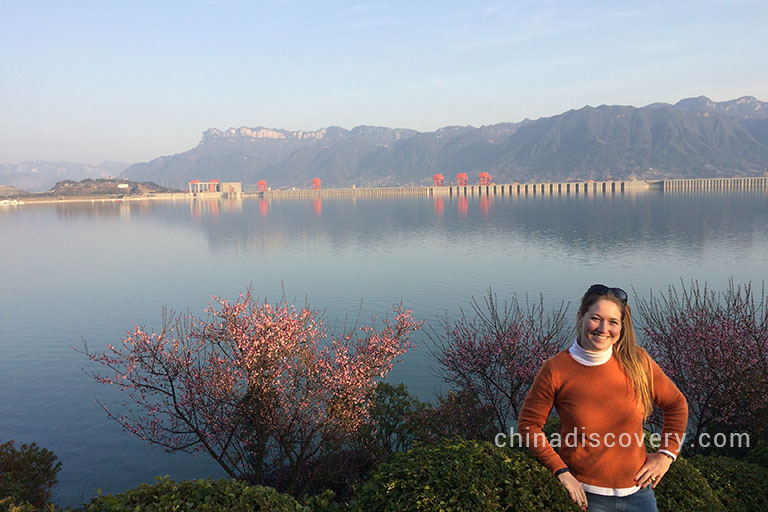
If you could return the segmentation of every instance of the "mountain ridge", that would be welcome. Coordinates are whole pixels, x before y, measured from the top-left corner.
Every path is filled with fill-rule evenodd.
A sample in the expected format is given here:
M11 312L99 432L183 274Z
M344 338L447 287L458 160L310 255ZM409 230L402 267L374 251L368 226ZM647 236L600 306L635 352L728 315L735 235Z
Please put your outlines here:
M443 173L449 183L459 171L472 175L488 171L496 182L596 179L646 179L761 175L768 167L768 104L749 96L717 103L704 96L680 100L675 104L655 103L642 107L614 105L586 106L545 118L480 126L447 126L431 132L362 125L349 130L332 125L315 131L291 131L261 126L206 130L197 146L184 153L130 166L123 174L128 178L154 181L165 186L182 187L189 179L217 178L253 184L264 178L270 186L308 188L313 178L320 177L325 187L431 185L433 174Z
M295 187L309 188L313 178L321 178L324 187L431 185L433 174L441 173L450 184L458 173L466 172L472 182L479 172L489 172L495 182L566 181L589 179L643 179L751 176L763 175L768 167L768 104L750 96L719 102L700 96L681 100L674 104L658 102L641 107L621 105L585 106L548 117L480 126L446 126L430 132L366 125L345 129L335 125L307 131L255 126L224 129L210 128L204 131L198 144L187 151L131 165L105 163L98 166L60 162L28 162L20 164L0 164L0 183L28 190L46 190L59 180L118 176L137 181L151 181L167 187L184 189L190 180L215 178L252 184L263 179L273 188Z

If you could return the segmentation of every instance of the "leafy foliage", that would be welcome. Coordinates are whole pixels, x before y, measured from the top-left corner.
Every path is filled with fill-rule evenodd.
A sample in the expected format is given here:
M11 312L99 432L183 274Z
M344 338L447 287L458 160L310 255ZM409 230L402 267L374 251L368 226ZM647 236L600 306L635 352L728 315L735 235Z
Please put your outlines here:
M435 404L420 401L411 395L404 384L393 385L383 382L378 384L371 399L370 423L360 430L361 446L370 451L379 454L379 459L400 451L405 451L413 447L415 443L427 443L460 437L464 439L486 440L492 438L496 432L493 411L486 405L480 402L476 394L471 390L450 391L444 396L438 396Z
M336 494L330 490L326 490L321 493L307 497L303 501L304 505L309 508L313 512L342 512L348 510L346 504L338 503Z
M409 450L417 436L414 424L414 418L427 408L427 404L422 402L411 395L404 383L394 385L384 382L379 382L372 394L369 410L370 421L359 430L359 442L366 449L381 456L387 456L399 451Z
M714 492L727 510L737 512L760 512L768 510L768 469L758 465L743 461L721 456L695 456L689 460L703 475Z
M659 511L685 511L708 512L725 512L726 508L722 504L704 476L686 459L680 457L671 465L669 470L657 486L655 492Z
M0 498L10 498L10 502L28 502L31 506L40 508L44 507L51 497L51 488L57 484L57 474L61 468L61 464L54 453L44 448L40 448L36 443L24 444L18 450L14 446L14 441L9 441L0 445Z
M756 464L760 465L763 467L768 468L768 440L759 440L748 452L745 457L745 461Z
M444 396L439 396L437 404L425 407L412 416L411 421L415 439L420 442L433 442L458 438L477 440L487 440L492 438L497 432L494 412L490 406L481 402L476 392L464 389L457 392L450 391Z
M281 512L308 512L309 510L290 496L278 493L275 489L261 486L249 486L244 482L230 479L210 480L195 480L176 482L166 477L158 477L153 485L143 484L122 494L99 496L93 499L84 509L88 512L125 512L139 510L144 512L219 511L243 510Z
M26 501L20 502L15 501L12 497L6 497L4 498L0 498L0 511L5 512L38 512L42 511L51 512L56 512L56 506L52 503L48 503L44 508L40 508Z
M524 452L498 448L487 442L458 440L417 447L407 452L395 454L391 462L380 465L362 486L356 499L350 503L350 509L369 512L410 510L419 511L517 510L551 512L578 510L557 480L531 456Z
M332 495L331 499L340 502L348 501L354 494L354 486L364 479L373 467L381 460L379 454L369 452L352 445L331 449L324 449L321 454L306 463L300 472L295 474L292 467L287 465L271 472L263 478L261 484L272 487L282 492L287 492L298 498L305 498L309 496L323 496L327 491Z

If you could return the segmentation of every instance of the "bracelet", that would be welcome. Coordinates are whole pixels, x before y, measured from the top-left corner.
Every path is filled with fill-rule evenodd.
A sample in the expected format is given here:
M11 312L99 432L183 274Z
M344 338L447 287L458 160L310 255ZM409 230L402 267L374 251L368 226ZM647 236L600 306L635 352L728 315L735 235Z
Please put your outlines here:
M570 471L567 467L557 470L554 474L554 476L557 476L566 472L570 472Z
M668 453L659 451L661 452L658 452L674 461L676 460L675 457Z

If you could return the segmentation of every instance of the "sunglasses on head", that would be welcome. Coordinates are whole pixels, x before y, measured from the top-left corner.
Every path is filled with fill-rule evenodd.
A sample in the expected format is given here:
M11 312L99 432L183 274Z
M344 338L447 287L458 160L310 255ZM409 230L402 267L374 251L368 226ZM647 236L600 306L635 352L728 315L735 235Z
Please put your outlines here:
M611 293L618 299L623 303L626 304L628 298L627 294L623 289L614 287L615 288L610 288L602 284L594 284L588 289L587 293L601 296L606 294Z

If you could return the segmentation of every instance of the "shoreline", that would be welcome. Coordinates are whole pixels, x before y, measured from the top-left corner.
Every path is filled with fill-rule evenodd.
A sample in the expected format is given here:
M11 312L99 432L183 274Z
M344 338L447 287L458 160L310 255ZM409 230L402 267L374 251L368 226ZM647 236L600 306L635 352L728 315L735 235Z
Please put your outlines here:
M112 196L80 196L66 197L68 196L53 197L16 196L10 200L18 200L18 205L27 204L75 203L116 202L154 200L170 200L187 199L189 194L180 192L178 193L166 193L136 196L122 196L118 197Z

